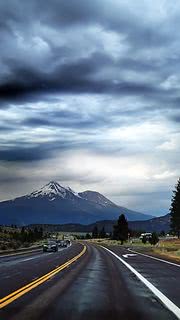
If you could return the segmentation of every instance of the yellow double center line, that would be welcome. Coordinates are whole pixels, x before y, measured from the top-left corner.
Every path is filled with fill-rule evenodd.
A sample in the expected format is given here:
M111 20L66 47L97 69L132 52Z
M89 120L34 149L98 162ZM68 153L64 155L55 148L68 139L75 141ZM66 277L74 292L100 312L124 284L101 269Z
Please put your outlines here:
M62 265L54 269L50 272L39 278L33 281L19 289L15 291L1 299L0 300L0 309L1 309L20 297L26 293L30 291L34 288L38 286L46 281L61 271L66 268L81 257L86 251L86 246L84 246L83 250L77 255Z

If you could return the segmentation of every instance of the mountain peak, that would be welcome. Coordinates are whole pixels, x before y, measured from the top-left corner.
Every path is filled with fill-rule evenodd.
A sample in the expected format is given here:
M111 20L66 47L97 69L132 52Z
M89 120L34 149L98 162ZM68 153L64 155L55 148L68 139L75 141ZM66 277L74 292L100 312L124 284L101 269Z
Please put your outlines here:
M80 197L79 194L74 191L69 187L67 187L61 186L58 182L51 180L53 181L51 181L39 189L26 196L26 197L31 198L41 198L45 197L48 198L49 201L52 201L58 198L69 199L74 199L74 197Z
M60 186L60 184L56 181L51 180L50 182L45 185L50 185L55 186L53 185L57 186Z
M58 193L58 191L60 188L63 189L61 188L65 189L65 188L61 186L58 182L54 181L51 181L43 187L41 188L49 188L51 190L56 190Z
M36 197L44 197L44 196L48 197L50 201L54 201L57 196L63 198L65 198L66 194L66 189L59 184L58 182L54 181L50 181L50 182L38 190L35 191L31 193L29 197L31 198Z

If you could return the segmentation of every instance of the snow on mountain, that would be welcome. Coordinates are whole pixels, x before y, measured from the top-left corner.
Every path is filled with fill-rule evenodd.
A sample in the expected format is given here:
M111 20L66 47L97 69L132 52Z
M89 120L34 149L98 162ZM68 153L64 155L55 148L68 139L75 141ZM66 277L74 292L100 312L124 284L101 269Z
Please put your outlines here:
M69 193L75 196L79 195L75 193L72 189L68 187L66 188L62 186L58 183L54 181L50 181L50 182L38 190L37 190L26 196L26 197L31 198L41 197L41 198L45 196L46 197L51 201L55 200L58 197L60 197L64 199L69 195Z
M76 196L76 197L81 198L81 197L78 192L76 192L72 189L70 187L66 187L66 190L70 191L70 192Z

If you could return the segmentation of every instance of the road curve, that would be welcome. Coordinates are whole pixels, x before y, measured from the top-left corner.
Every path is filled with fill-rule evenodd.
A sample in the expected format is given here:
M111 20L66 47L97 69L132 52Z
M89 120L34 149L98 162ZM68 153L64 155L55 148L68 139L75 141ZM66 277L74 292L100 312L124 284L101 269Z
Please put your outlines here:
M167 307L163 305L156 295L146 286L125 265L109 252L100 246L86 243L87 250L80 258L44 282L6 306L1 309L0 314L0 319L7 320L37 320L42 319L53 320L59 319L64 320L99 319L123 319L132 320L136 319L145 320L172 320L177 318ZM82 244L73 244L71 247L60 252L44 254L40 253L32 254L28 254L18 257L0 258L0 299L12 292L56 268L79 254L83 248ZM178 306L180 302L179 288L176 289L178 280L180 280L180 268L168 265L162 262L138 255L122 257L130 252L120 247L110 247L108 248L131 265ZM172 289L174 286L174 293Z

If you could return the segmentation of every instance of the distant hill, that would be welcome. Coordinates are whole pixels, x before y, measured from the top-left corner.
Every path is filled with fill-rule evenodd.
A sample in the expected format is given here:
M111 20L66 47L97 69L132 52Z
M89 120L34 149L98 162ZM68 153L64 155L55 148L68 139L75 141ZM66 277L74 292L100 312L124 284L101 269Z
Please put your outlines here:
M152 232L154 231L159 232L163 231L168 232L170 228L170 214L166 214L166 215L159 217L153 218L149 220L145 221L133 221L129 222L129 226L134 230L142 230Z
M168 232L170 228L170 214L165 215L160 217L156 217L145 221L129 221L128 224L130 229L134 230L150 232L156 231L154 232L160 232L163 230L166 232ZM107 220L103 221L98 221L94 224L92 224L88 226L91 230L93 229L96 224L100 230L104 225L106 232L112 232L113 230L113 226L116 222L115 220L111 221Z
M63 224L55 225L51 224L43 225L43 229L46 231L51 232L56 232L60 231L65 232L92 232L92 231L96 225L100 231L104 226L105 230L105 231L109 233L113 231L113 225L116 224L116 220L103 220L101 221L97 221L94 223L88 225L78 224ZM159 232L163 231L168 232L170 228L170 216L168 213L167 215L159 217L144 221L129 221L128 224L130 229L135 230L148 232L152 232L154 231ZM29 227L35 227L35 226L39 227L42 225L32 225Z
M87 191L78 193L69 188L62 187L58 182L51 181L46 185L39 189L27 195L6 201L0 202L0 224L10 224L25 225L34 223L37 224L65 224L69 223L90 224L100 220L116 220L121 213L124 213L129 221L140 220L146 220L152 218L152 216L143 214L123 207L118 206L108 199L99 193L94 191Z

